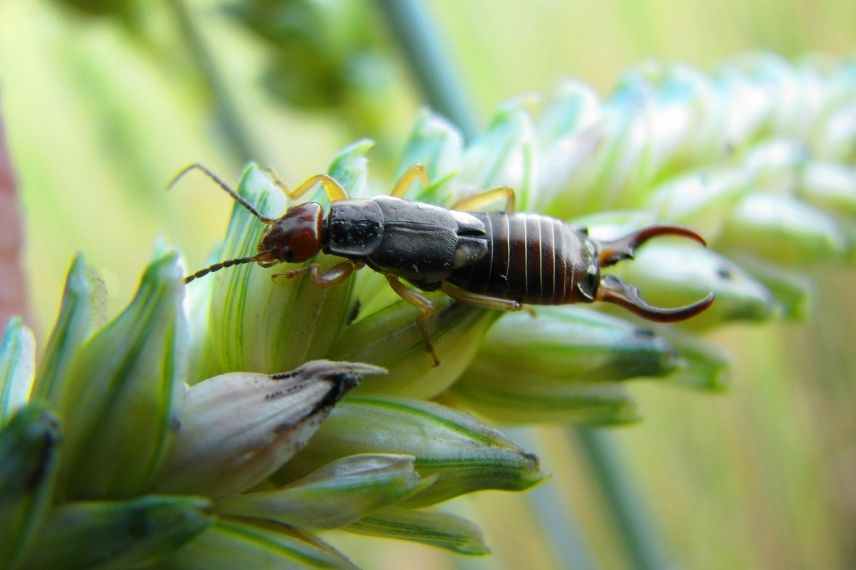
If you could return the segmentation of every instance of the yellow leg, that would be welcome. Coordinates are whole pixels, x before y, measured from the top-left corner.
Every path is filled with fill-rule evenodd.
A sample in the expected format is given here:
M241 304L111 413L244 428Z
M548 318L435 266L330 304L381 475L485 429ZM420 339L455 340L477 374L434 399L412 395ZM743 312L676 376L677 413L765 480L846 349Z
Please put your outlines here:
M481 308L493 310L510 311L518 311L527 307L517 301L478 294L467 291L449 283L443 283L441 290L449 296L458 301L472 305Z
M410 167L399 179L394 185L390 195L396 197L403 197L406 192L417 178L421 181L423 188L427 188L430 183L425 167L421 164L415 164Z
M476 211L491 203L505 199L506 203L504 211L510 213L514 211L515 207L515 191L509 187L504 186L488 190L463 199L454 204L450 209L461 211Z
M286 196L290 195L292 191L284 181L280 178L278 174L272 166L267 166L262 169L270 176L270 177L275 186L277 186Z
M391 287L403 300L417 308L422 314L415 320L420 329L426 344L426 350L432 358L435 367L439 366L440 362L435 352L431 341L430 334L426 326L428 321L434 316L435 310L433 305L430 300L418 292L408 287L401 282L398 277L390 274L384 274Z
M274 184L279 188L291 199L297 199L309 191L317 184L321 184L327 196L331 201L344 200L349 199L347 192L338 181L326 174L318 174L311 177L292 190L287 184L280 178L272 167L266 167L266 170L271 177Z
M351 261L347 261L335 265L322 273L319 264L315 263L299 269L273 274L272 279L281 276L288 278L292 278L309 273L314 285L320 288L328 288L343 282L356 270L363 266Z

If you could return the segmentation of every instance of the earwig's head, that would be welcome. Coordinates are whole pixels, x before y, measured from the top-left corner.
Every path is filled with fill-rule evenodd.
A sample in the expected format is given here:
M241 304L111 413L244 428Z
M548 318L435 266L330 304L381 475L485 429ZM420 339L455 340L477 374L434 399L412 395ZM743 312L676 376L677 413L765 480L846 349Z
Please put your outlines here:
M700 301L683 307L665 308L652 306L641 297L638 287L630 285L612 275L597 277L600 267L605 267L634 256L636 248L653 237L661 235L677 235L687 237L705 245L704 239L693 231L685 227L665 224L659 224L646 227L617 239L606 241L592 240L597 250L598 271L590 273L589 287L593 290L593 299L620 305L646 319L659 322L673 322L688 319L704 311L714 301L715 295L711 293Z
M259 242L257 255L224 260L209 266L185 277L185 284L213 272L240 264L257 263L264 267L269 267L281 262L300 262L310 259L321 250L321 240L323 224L323 209L318 203L305 203L292 207L280 219L274 219L263 216L241 199L240 203L269 227Z
M279 219L271 218L263 214L242 196L202 164L194 163L184 168L173 178L167 188L174 186L178 180L188 172L195 169L202 171L239 204L268 227L258 246L258 254L251 256L228 259L211 265L185 277L184 282L188 283L196 279L225 268L243 264L254 263L267 267L283 262L299 262L307 260L316 255L321 249L323 221L323 209L318 203L305 203L292 207Z
M323 221L323 210L320 204L309 202L292 207L279 219L273 222L258 244L259 253L269 252L269 258L258 261L263 265L271 265L281 261L288 262L299 262L307 260L315 256L321 249L321 240Z

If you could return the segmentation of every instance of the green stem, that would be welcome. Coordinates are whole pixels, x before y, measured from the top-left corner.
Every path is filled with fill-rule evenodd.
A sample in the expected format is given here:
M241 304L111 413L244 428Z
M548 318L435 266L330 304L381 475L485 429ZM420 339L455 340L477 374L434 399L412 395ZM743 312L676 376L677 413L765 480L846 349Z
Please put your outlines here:
M571 505L567 505L568 498L561 496L562 482L555 478L529 491L526 496L530 507L536 518L539 526L537 534L546 537L552 547L556 560L561 561L563 566L577 570L586 570L596 568L595 564L581 539L585 535ZM503 431L526 448L540 455L544 454L546 448L543 444L543 439L532 429L509 428Z
M177 22L180 32L208 90L214 102L216 120L234 156L242 163L250 160L263 161L263 157L253 142L253 138L245 126L224 80L207 45L190 12L182 0L168 0Z
M609 509L633 568L639 570L654 570L669 567L673 565L667 556L663 538L650 514L643 497L629 475L629 467L623 463L614 435L603 429L571 428L568 433L578 442L580 450L588 463L593 475L593 479Z
M422 0L378 0L393 34L398 41L412 71L416 77L426 99L434 108L458 126L466 138L471 140L477 132L477 121L467 102L464 90L442 48L439 34L433 25L429 14ZM666 568L669 564L663 538L654 525L642 498L633 484L628 469L621 465L619 453L606 433L587 430L570 430L580 442L579 451L595 473L594 482L600 489L615 521L624 547L635 568ZM543 508L544 501L537 501L534 507L543 525L554 525L553 514ZM565 531L570 534L575 525L570 519L564 522ZM557 486L549 486L552 493L557 493ZM557 504L561 501L557 495L551 503Z
M387 21L391 32L403 51L409 66L424 95L424 99L438 112L457 125L467 139L473 138L478 132L478 122L455 72L450 63L450 59L445 52L441 36L432 22L431 15L422 0L378 0L379 5Z

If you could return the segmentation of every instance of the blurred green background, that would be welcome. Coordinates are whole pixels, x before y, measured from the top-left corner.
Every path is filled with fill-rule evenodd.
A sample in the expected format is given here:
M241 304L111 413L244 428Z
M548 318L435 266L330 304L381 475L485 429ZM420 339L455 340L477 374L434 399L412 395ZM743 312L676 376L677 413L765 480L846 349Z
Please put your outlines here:
M323 170L337 149L364 135L377 140L370 167L379 189L388 183L411 124L421 106L420 95L373 2L311 2L331 18L300 21L305 43L326 49L325 73L347 75L341 83L312 75L323 66L315 61L290 81L270 52L265 23L240 10L246 2L159 2L7 2L0 4L0 104L24 207L27 267L35 330L43 335L55 318L64 274L77 250L103 272L116 307L126 303L155 242L161 238L185 251L189 268L203 265L223 231L232 204L205 179L190 176L168 195L164 189L171 175L188 162L201 161L232 182L248 157L273 167L291 183ZM846 568L856 560L856 372L850 336L856 317L853 270L817 270L816 306L810 323L734 326L717 331L714 338L734 356L733 387L727 395L714 396L651 384L634 385L645 420L614 432L658 532L676 568ZM485 121L503 100L550 90L562 78L577 77L607 94L624 70L648 58L685 62L706 70L731 55L760 49L792 57L815 53L854 56L856 5L853 1L698 1L510 2L438 0L428 4L477 115ZM561 546L545 536L576 532L595 567L626 566L588 472L567 446L565 430L558 426L535 429L543 463L564 500L560 506L579 528L543 528L533 515L531 498L489 492L453 506L482 523L495 554L487 559L452 558L428 547L359 538L333 539L366 568L397 568L405 556L409 567L550 568L568 565Z

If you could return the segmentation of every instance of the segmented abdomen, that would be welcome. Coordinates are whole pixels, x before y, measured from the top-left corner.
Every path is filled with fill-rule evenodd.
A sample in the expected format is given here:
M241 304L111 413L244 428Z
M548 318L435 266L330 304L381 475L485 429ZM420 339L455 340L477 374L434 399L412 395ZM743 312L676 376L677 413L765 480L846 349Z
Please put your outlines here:
M470 266L456 270L448 277L447 281L470 292L535 304L563 304L582 300L577 289L579 281L586 278L592 256L581 232L553 218L532 214L521 213L515 214L469 212L485 223L489 245L489 254Z

